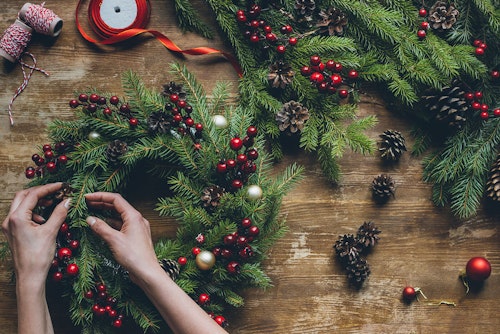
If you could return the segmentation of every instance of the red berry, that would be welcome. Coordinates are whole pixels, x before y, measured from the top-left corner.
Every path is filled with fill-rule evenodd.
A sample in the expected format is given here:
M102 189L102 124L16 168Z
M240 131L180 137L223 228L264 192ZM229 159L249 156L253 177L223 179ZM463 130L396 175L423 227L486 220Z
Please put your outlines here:
M350 70L348 73L348 77L351 79L357 79L359 75L359 73L355 70Z
M480 103L476 101L474 101L471 105L472 109L475 110L480 110L481 108L481 103Z
M219 162L217 165L216 169L218 173L223 173L227 172L227 166L225 162Z
M283 45L279 45L276 47L276 51L281 54L285 53L286 51L286 47Z
M78 275L79 271L79 269L78 265L74 263L70 263L66 268L66 273L71 276L75 276Z
M422 29L419 29L417 32L417 37L421 39L424 39L425 38L427 33L426 34L426 30Z
M31 167L27 167L25 171L25 174L26 178L31 179L35 177L36 173L36 172L35 168Z
M260 37L258 35L254 34L253 33L250 37L250 42L254 43L258 43L260 41Z
M70 100L69 105L72 108L76 108L80 105L79 101L78 101L74 99L72 100Z
M194 120L191 118L189 117L185 119L184 122L186 126L191 127L194 125Z
M56 163L52 161L48 162L47 161L46 167L48 172L52 173L56 171L57 169Z
M97 100L97 104L102 105L106 104L106 98L104 97L99 97L98 102Z
M343 79L339 74L334 74L330 77L331 81L331 85L334 86L338 86L342 83Z
M52 150L48 150L44 152L44 156L45 158L50 160L51 159L54 157L54 152Z
M500 115L500 108L497 108L493 110L493 113L495 117L499 117Z
M192 254L196 256L197 255L201 252L201 249L198 247L193 247L192 250Z
M119 109L121 113L126 114L130 113L130 108L128 104L122 104Z
M489 106L486 104L481 104L481 109L482 111L486 111L486 113L489 109Z
M100 283L96 285L96 287L97 291L102 292L106 292L107 288L105 284L104 283Z
M181 109L186 107L187 106L187 102L184 100L180 100L176 103L178 108L182 108Z
M236 159L238 164L244 164L248 159L247 155L242 153L243 154L238 154L237 159Z
M239 263L235 261L232 261L228 263L226 267L227 271L232 274L236 274L240 272L240 265Z
M270 42L275 42L277 40L277 36L273 33L270 32L265 35L265 39Z
M257 135L258 131L256 127L254 126L249 126L247 129L247 135L250 137L255 137Z
M97 110L97 105L92 103L90 104L85 108L90 112L93 113Z
M122 319L115 319L112 324L114 326L112 327L119 328L122 326Z
M480 282L486 280L490 276L491 272L491 265L487 259L483 257L473 257L467 262L466 269L466 277L470 280L476 282Z
M318 72L313 72L310 77L310 81L316 83L320 83L324 81L324 77L322 73Z
M88 100L88 95L84 94L80 94L78 98L79 101L83 102L87 102Z
M205 293L201 293L198 298L198 303L201 305L205 305L210 302L210 297L209 295Z
M43 152L51 151L52 149L51 145L49 144L44 144L42 147Z
M203 125L200 123L196 123L195 125L195 129L197 132L201 132L203 129Z
M130 126L135 127L138 125L138 119L137 119L133 117L129 119L129 122Z
M33 154L31 158L33 162L37 162L40 158L40 155L36 154Z
M63 273L59 271L57 271L52 274L52 280L55 282L60 282L63 278Z
M314 55L310 57L310 63L313 65L319 65L321 61L321 58L319 56L315 55Z
M59 142L55 144L55 149L58 153L62 153L66 150L67 146L68 145L64 142Z
M117 311L113 309L108 309L110 310L107 310L109 317L114 318L116 317L118 313Z
M237 17L236 17L239 22L246 22L247 20L247 18L244 13L237 15Z
M178 113L173 116L173 121L178 123L182 121L182 115Z
M311 72L312 72L310 67L308 66L305 66L301 67L301 74L305 76L307 76L311 74Z
M338 93L339 97L343 98L347 98L349 95L349 94L348 90L342 89L343 90L339 90Z
M480 114L481 119L486 120L489 118L489 113L486 111L482 111Z
M474 98L474 93L472 92L467 92L466 94L465 92L464 98L467 100L472 101Z
M103 114L107 116L111 116L112 114L112 110L108 107L107 107L103 109Z
M488 48L487 47L487 44L483 42L484 43L480 43L478 47L484 49Z
M257 150L255 149L250 149L247 153L247 155L248 159L252 160L256 160L258 158L258 154L259 155Z
M112 105L117 105L119 102L119 98L116 96L111 96L109 100Z
M326 63L326 67L327 69L332 71L333 69L334 71L335 65L335 61L333 60L328 60Z
M236 151L240 149L243 145L243 141L238 137L235 137L230 140L230 145L231 149Z
M254 255L252 248L248 245L246 246L238 252L238 254L241 258L246 259ZM247 241L249 241L248 239Z
M417 294L417 292L414 287L408 286L404 288L402 293L403 295L403 299L406 301L412 301L416 298Z
M72 250L66 247L63 247L58 249L57 254L58 258L62 260L65 259L69 259L72 255Z
M179 264L179 265L183 266L187 264L187 258L185 257L179 257L177 261Z
M429 27L429 23L427 21L423 21L422 23L421 21L420 27L425 30L427 30Z
M248 241L246 237L244 236L239 236L236 241L237 246L242 247L246 246Z
M243 218L241 222L241 226L244 228L249 228L252 224L252 222L250 218Z
M291 25L284 25L286 26L282 26L280 30L283 34L288 34L294 31L293 30L293 29Z
M490 74L493 79L497 79L500 78L500 71L496 70L492 70Z
M234 245L236 243L236 239L234 235L233 234L229 234L225 236L224 237L223 242L225 243L223 244L230 246L230 245Z
M481 43L482 44L483 42L481 40L477 39L473 41L473 45L476 47L479 47Z
M484 48L477 47L475 50L475 54L478 56L480 56L484 55L485 51Z
M240 180L236 179L232 181L232 187L235 189L239 189L243 187L243 182Z
M99 99L99 96L96 94L91 94L89 97L89 101L93 103L97 103Z
M336 62L334 65L333 71L338 72L336 73L340 73L342 71L343 67L341 63Z
M214 321L222 327L226 327L227 326L227 322L225 318L223 316L219 315L214 317Z
M419 16L422 17L426 17L427 15L427 10L425 8L421 8L419 11Z
M259 228L256 226L252 226L250 227L249 227L248 231L248 235L254 237L258 236L260 232Z
M84 293L84 298L88 299L92 299L94 295L92 290L89 290Z
M475 99L480 100L483 98L483 93L480 91L476 91L474 94Z
M77 240L71 240L69 243L69 247L73 250L75 250L79 248L80 242Z
M68 160L67 156L65 155L61 155L57 158L57 162L60 164L66 164Z
M298 39L295 37L290 37L288 41L289 45L294 46L298 43Z
M229 169L233 169L236 165L236 160L232 159L228 159L226 162L228 170Z
M177 94L170 94L169 98L171 102L176 103L178 100L179 102L179 95Z

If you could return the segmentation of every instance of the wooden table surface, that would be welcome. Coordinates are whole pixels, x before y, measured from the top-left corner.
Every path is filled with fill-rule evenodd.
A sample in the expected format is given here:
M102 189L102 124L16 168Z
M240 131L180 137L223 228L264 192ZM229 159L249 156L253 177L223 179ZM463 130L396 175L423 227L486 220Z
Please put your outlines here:
M231 333L499 333L498 296L500 292L500 236L498 230L499 219L493 214L480 211L476 217L465 221L456 220L447 209L435 208L430 200L430 186L421 180L421 159L405 153L397 165L385 166L377 155L364 157L353 153L346 153L341 162L343 175L339 184L331 184L322 176L320 168L313 158L301 152L291 152L277 165L277 169L295 161L306 167L305 180L285 197L281 211L287 218L290 231L273 248L265 267L274 284L268 291L250 290L245 292L246 305L227 314ZM237 77L230 64L218 56L210 56L178 58L151 37L142 37L127 46L98 48L84 41L76 30L75 17L76 1L50 0L45 4L64 20L63 33L56 39L35 37L27 49L36 56L40 67L50 72L49 78L35 72L26 90L14 103L15 127L10 127L6 107L22 79L21 67L5 62L0 73L0 168L2 175L0 182L0 216L5 217L14 194L25 185L24 171L37 147L46 141L46 124L54 119L72 119L72 112L67 103L75 92L90 87L118 94L122 93L120 78L122 72L130 68L141 76L148 87L159 89L171 79L167 71L169 62L182 61L209 92L216 79L237 83ZM373 273L360 291L349 287L344 273L335 258L332 246L339 235L354 232L365 221L373 221L382 230L381 241L367 259ZM230 51L219 38L207 40L190 33L184 34L177 28L172 1L153 0L152 15L149 27L161 31L183 48L207 46ZM380 123L368 133L375 141L384 130L393 129L401 131L411 147L412 141L409 131L411 124L386 110L382 96L367 92L359 105L361 115L376 114ZM2 264L0 276L0 333L16 333L16 309L15 292L7 264ZM458 275L472 256L486 256L490 261L494 271L481 290L466 294ZM175 222L166 223L153 212L155 198L148 189L137 189L144 196L137 196L131 200L152 223L154 238L175 234ZM376 205L371 198L370 183L379 173L389 173L397 182L396 198L385 205ZM57 333L76 333L56 292L51 291L49 297ZM0 29L5 30L15 19L24 1L10 0L0 4ZM407 285L419 286L428 298L408 305L401 300L402 288ZM456 305L440 304L442 300Z

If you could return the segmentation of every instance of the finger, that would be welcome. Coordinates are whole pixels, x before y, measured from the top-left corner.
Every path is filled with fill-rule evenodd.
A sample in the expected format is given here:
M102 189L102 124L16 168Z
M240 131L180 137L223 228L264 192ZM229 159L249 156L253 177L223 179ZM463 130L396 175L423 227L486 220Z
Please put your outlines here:
M113 238L117 233L121 233L114 229L105 222L97 217L96 217L91 216L87 217L86 221L92 230L106 242L108 243L108 245L112 243Z
M100 201L91 201L87 200L87 205L93 209L111 211L115 211L115 208L113 204L105 203L104 203Z
M117 230L121 230L121 229L123 225L123 221L120 219L110 218L106 218L105 221L107 223L112 227Z
M44 225L46 228L50 228L51 230L54 234L55 235L60 228L62 224L65 220L67 216L68 210L70 206L71 200L71 198L69 198L64 201L58 204L54 209L52 213Z
M85 195L86 199L91 203L103 203L98 205L103 205L107 207L112 207L119 215L123 217L131 214L138 214L138 211L120 195L115 193L101 192L94 193Z
M46 219L40 215L38 214L33 214L32 216L32 220L38 224L42 224L46 222Z
M46 207L52 206L51 205L55 202L51 199L43 198L38 201L37 206Z
M15 211L16 211L20 204L24 199L26 196L28 192L28 190L21 190L23 191L18 191L15 195L13 200L12 201L11 206L9 211L9 215L10 215Z
M26 195L17 208L23 212L29 211L33 209L37 204L40 199L49 195L61 189L62 182L53 183L35 187L26 190Z

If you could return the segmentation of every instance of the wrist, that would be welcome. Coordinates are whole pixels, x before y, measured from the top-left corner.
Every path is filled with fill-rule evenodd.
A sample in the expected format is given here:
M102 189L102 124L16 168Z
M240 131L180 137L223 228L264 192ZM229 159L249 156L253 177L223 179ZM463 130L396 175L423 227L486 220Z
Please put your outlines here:
M164 284L167 284L172 281L168 274L167 274L159 264L154 266L148 267L148 269L141 272L137 272L132 275L131 276L132 281L141 288L144 292L148 293L152 291L157 287Z

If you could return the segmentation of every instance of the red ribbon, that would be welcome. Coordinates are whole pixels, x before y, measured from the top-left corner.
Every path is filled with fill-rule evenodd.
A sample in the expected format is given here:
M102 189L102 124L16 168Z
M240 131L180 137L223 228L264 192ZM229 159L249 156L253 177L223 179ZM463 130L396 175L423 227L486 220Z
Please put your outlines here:
M117 29L110 27L101 19L100 12L100 7L103 0L90 0L89 4L88 17L90 25L94 31L102 40L97 40L88 35L83 29L79 22L78 15L81 5L84 0L79 0L75 15L76 25L80 33L84 39L93 44L108 45L119 43L144 33L148 33L152 35L163 45L170 51L184 54L193 55L222 54L230 62L240 77L244 76L242 70L237 61L231 54L209 47L199 47L183 50L167 37L163 34L155 30L145 29L149 20L150 12L150 8L148 0L135 0L137 5L137 16L135 20L129 27L122 29Z

